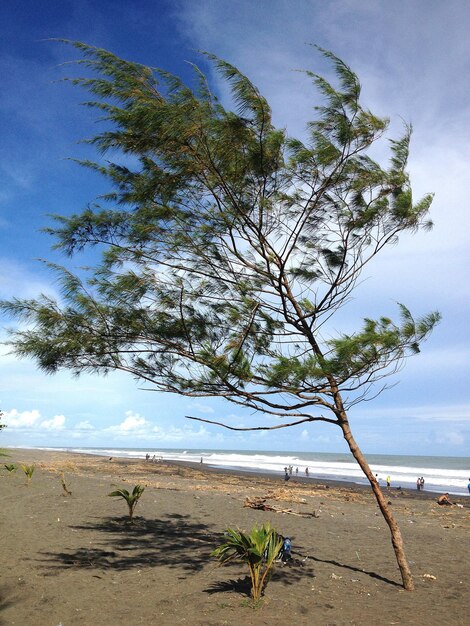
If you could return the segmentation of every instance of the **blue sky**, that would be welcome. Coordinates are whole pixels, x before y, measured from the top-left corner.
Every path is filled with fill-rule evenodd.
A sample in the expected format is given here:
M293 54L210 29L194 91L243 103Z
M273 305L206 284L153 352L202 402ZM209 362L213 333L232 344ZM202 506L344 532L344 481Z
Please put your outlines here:
M352 330L365 315L394 314L396 300L405 303L417 315L438 308L444 317L420 355L410 360L394 381L397 385L372 402L357 406L350 414L354 431L365 452L470 456L470 381L469 284L470 214L468 204L470 125L470 38L470 4L466 1L408 0L296 0L206 0L66 1L3 0L0 6L0 69L3 87L0 96L0 298L57 292L53 277L37 259L65 261L49 250L52 240L38 229L47 225L51 213L70 214L81 210L106 188L102 180L67 159L95 155L79 141L98 132L92 113L79 103L87 96L59 79L72 73L68 62L78 56L71 48L46 39L61 38L79 40L109 49L122 57L188 76L188 61L201 62L196 50L208 50L238 66L260 88L273 107L275 123L300 137L319 98L299 68L328 74L331 70L308 43L315 43L336 53L357 71L363 86L363 101L377 114L391 117L391 135L399 134L403 120L413 123L414 131L409 169L417 198L428 190L436 193L432 211L434 231L406 238L371 265L355 299L337 322L337 330ZM347 451L339 430L328 424L268 433L239 434L184 420L184 414L229 421L234 425L263 424L264 420L218 399L195 400L139 390L137 383L124 375L71 377L66 371L50 378L37 370L33 362L16 360L4 346L0 351L0 403L8 428L1 432L1 445L84 446L193 447L329 451ZM212 75L213 87L224 97L224 86Z

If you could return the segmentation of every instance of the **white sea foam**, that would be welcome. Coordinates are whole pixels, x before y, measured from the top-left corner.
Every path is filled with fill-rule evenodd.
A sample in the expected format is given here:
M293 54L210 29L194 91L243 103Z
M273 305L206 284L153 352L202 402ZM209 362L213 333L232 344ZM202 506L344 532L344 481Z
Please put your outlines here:
M135 458L145 458L146 453L172 461L180 461L199 463L202 457L204 463L211 466L245 471L273 473L283 476L285 467L293 466L293 475L297 467L301 476L305 476L305 468L309 467L309 477L320 478L366 484L367 480L356 462L347 454L291 452L240 451L173 449L158 449L116 448L60 448L67 451L114 457ZM429 457L378 455L369 455L368 460L372 470L378 477L381 485L385 485L386 477L390 476L392 488L416 488L416 478L424 477L426 491L447 492L458 495L468 495L467 486L470 474L470 458L456 457Z

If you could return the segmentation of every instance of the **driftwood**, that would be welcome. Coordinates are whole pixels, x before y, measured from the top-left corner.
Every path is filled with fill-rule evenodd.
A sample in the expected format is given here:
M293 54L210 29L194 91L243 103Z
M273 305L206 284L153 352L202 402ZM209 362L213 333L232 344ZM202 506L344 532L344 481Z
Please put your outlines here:
M268 499L261 497L247 497L245 500L244 507L252 508L257 510L270 511L274 512L294 515L304 517L319 517L319 515L315 510L313 513L309 512L304 512L294 511L289 508L281 508L267 503L266 500Z
M65 477L64 472L60 472L60 479L63 491L63 494L61 495L68 496L72 496L72 493L68 488L65 481Z

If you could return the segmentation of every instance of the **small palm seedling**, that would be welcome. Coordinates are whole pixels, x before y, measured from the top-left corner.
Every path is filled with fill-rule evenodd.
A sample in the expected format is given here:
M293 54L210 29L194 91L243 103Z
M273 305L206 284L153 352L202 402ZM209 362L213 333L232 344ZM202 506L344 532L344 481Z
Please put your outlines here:
M27 485L29 486L31 482L35 467L34 465L29 466L25 465L22 465L22 468L26 476L27 480Z
M17 466L14 464L4 464L4 466L6 469L10 474L16 471L17 470Z
M284 541L270 525L266 524L259 529L255 526L249 533L229 528L225 531L226 541L211 553L222 565L233 560L238 560L248 565L251 582L251 595L254 602L259 602L264 589L268 583L275 561L278 556Z
M122 488L108 494L109 496L114 497L122 497L126 502L128 506L129 514L129 520L132 521L135 508L145 488L140 485L136 485L133 490L131 495L128 490Z

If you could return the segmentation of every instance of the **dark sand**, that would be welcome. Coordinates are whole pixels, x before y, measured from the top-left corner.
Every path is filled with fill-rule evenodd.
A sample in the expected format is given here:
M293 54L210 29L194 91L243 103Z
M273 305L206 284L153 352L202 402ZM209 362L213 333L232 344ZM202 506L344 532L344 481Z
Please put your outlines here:
M431 626L470 624L469 556L470 498L455 499L464 506L439 507L433 495L393 490L386 491L403 533L407 554L415 577L416 591L403 591L388 531L370 491L352 486L330 485L277 478L214 471L202 466L137 461L33 450L11 450L7 463L36 464L31 486L26 487L23 470L10 475L1 465L0 552L1 556L0 623L27 626L100 626L149 624L231 625L292 624L380 626L393 624ZM228 525L248 530L269 521L280 533L291 536L296 559L292 565L277 566L260 609L251 607L245 569L240 563L219 568L209 556ZM135 524L126 524L126 503L105 495L120 485L129 489L139 482L147 487L136 509ZM243 507L246 497L269 495L269 504L296 512L315 512L319 516L307 518L291 514L261 511ZM59 471L64 471L72 497L63 497Z

